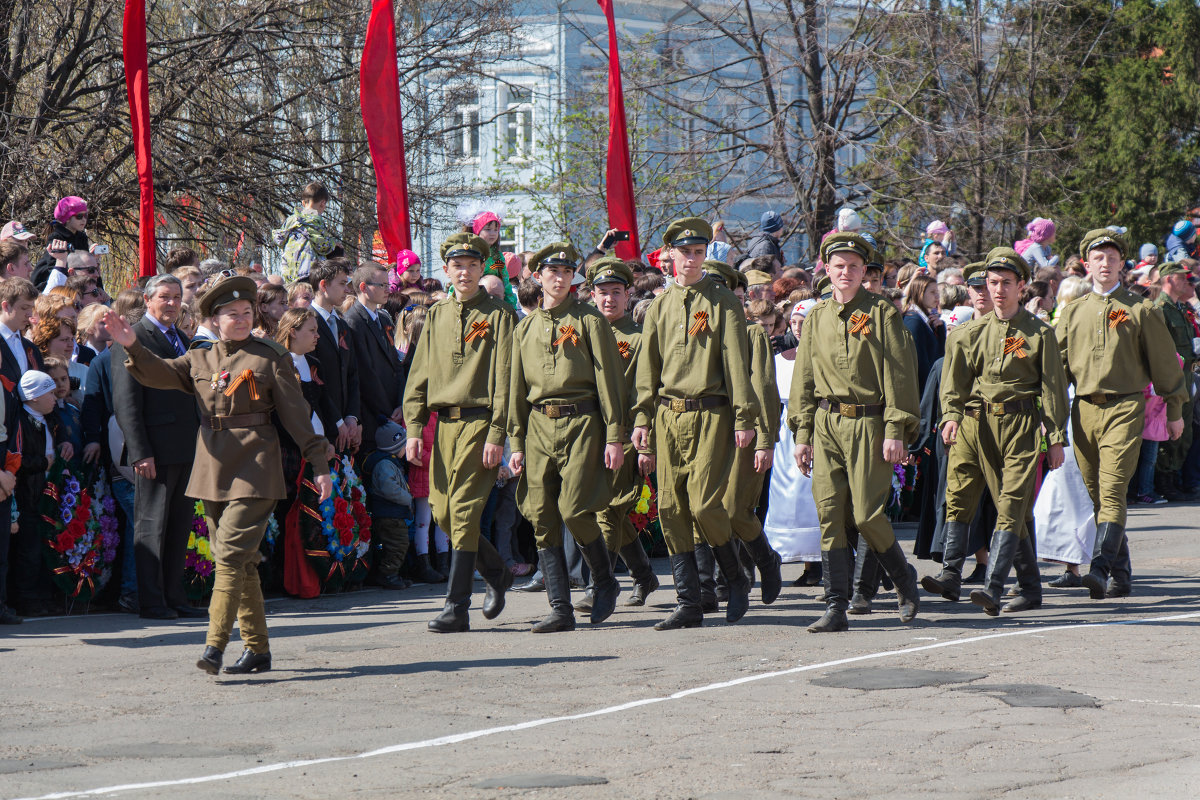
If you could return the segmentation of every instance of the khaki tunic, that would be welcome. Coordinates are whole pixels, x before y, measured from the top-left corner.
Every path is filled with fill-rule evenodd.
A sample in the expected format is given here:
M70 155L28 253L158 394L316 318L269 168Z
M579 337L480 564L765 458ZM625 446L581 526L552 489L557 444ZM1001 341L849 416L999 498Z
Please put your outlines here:
M629 513L637 503L643 482L638 470L637 459L638 455L630 442L624 442L624 462L621 469L614 474L612 482L612 502L599 514L599 521L608 549L615 552L636 540L638 533L629 517ZM641 328L627 315L611 325L620 357L623 363L623 396L627 429L632 428L633 412L637 396L636 383L637 360L641 345Z
M1066 381L1055 331L1023 308L1011 320L1002 320L992 312L957 329L948 341L941 382L941 406L944 420L961 423L957 441L948 451L947 470L946 519L969 524L974 517L985 484L994 500L998 511L996 529L1016 532L1021 539L1027 535L1025 521L1031 511L1043 424L1048 444L1065 444L1068 413ZM1035 407L1029 411L997 415L986 410L993 404L1033 400ZM983 412L969 416L969 409Z
M256 413L275 413L317 475L328 474L326 456L328 440L312 431L311 410L302 394L291 356L280 344L252 336L240 342L197 340L183 356L162 360L137 341L125 349L127 370L135 379L150 387L188 392L195 395L202 419ZM277 430L268 417L265 424L214 431L202 424L198 434L196 458L186 492L189 497L207 501L227 501L250 498L281 500L287 497ZM253 380L240 383L230 395L213 385L224 372L230 388L246 370L253 374Z
M846 549L846 525L853 524L875 552L885 552L896 540L886 513L894 467L882 457L883 440L893 439L908 443L914 439L920 423L915 349L895 307L883 298L861 289L845 306L833 298L819 302L807 316L799 343L789 400L789 425L796 434L796 443L814 445L812 480L813 494L822 530L822 548L826 551ZM850 418L818 407L821 399L836 403L884 406L883 414Z

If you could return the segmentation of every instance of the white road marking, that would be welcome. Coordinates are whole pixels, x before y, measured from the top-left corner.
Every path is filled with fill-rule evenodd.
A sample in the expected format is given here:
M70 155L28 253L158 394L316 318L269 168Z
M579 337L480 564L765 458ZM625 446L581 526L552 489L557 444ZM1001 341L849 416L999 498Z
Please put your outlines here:
M116 785L84 790L60 792L14 800L65 800L69 798L91 797L131 791L200 784L233 779L310 766L373 758L403 752L449 745L504 733L516 732L558 723L603 716L763 680L834 667L998 639L1121 625L1149 624L1199 618L1200 611L1185 614L1091 623L1079 623L1021 628L918 646L895 649L758 674L686 689L666 696L645 698L576 714L544 718L395 745L350 755L278 762L230 772L177 779Z

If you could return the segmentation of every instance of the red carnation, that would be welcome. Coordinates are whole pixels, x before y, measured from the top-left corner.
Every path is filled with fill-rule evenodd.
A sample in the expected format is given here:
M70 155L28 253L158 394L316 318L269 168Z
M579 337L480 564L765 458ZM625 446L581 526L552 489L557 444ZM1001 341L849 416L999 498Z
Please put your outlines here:
M369 542L371 538L371 528L369 520L360 522L359 533L359 537L362 542Z
M347 504L346 500L340 497L336 497L334 500L334 507L336 513L344 513L347 509Z
M351 497L356 503L360 501L362 497L362 491L358 487L354 487L351 492Z
M349 529L342 529L340 535L340 543L344 546L348 546L352 544L354 537L353 531Z

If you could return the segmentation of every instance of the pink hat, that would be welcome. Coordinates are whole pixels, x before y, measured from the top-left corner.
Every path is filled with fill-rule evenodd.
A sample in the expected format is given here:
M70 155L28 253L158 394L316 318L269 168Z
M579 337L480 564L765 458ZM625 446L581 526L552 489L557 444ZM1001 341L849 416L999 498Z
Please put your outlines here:
M11 239L18 241L26 241L34 237L33 233L26 230L22 223L14 220L5 224L0 232L0 241Z
M396 272L402 272L406 271L413 266L421 266L421 260L414 251L403 249L396 253Z
M927 238L933 238L939 236L943 236L950 232L950 228L942 220L935 220L926 227L926 234Z
M501 219L494 213L490 211L485 211L476 216L472 222L472 229L475 235L479 235L485 226L491 222L495 222L499 225L502 224Z
M1030 239L1037 243L1043 243L1054 237L1056 229L1055 224L1051 219L1042 218L1038 217L1031 221L1026 227Z
M65 223L70 218L82 213L86 213L88 209L86 201L78 196L69 196L61 199L56 206L54 213L55 219L61 223Z
M508 272L510 279L515 279L519 277L524 263L519 255L515 253L504 253L505 266Z

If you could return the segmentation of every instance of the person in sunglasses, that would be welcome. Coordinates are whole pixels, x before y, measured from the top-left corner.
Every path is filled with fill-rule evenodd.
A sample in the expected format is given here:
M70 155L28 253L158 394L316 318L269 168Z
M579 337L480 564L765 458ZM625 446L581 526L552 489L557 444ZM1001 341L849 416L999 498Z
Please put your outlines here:
M87 202L79 196L69 196L61 199L55 207L54 219L47 227L45 237L46 251L35 265L32 280L39 290L44 290L57 263L64 260L70 252L88 253L92 245L86 232L89 215Z

